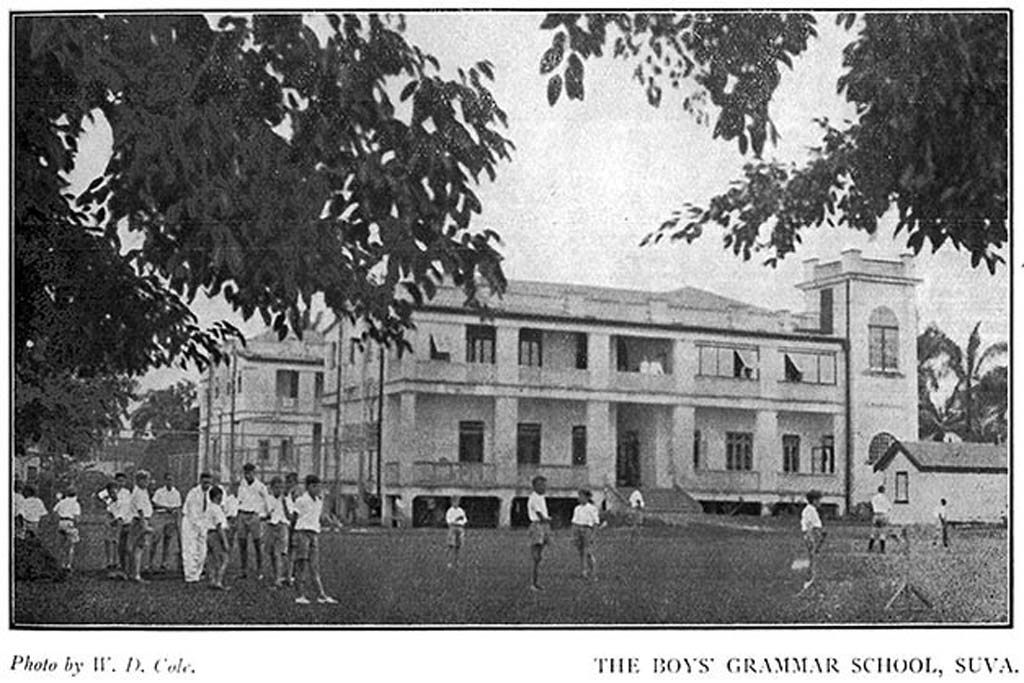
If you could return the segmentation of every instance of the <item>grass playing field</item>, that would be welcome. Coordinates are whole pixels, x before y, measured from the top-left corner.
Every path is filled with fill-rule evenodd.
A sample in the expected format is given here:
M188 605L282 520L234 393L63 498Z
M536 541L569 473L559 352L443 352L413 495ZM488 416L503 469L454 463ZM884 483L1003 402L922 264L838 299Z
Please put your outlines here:
M714 519L681 527L646 527L634 544L625 529L602 529L597 539L598 581L590 582L578 577L578 559L568 531L557 531L542 566L543 593L528 590L529 560L527 533L522 530L469 530L460 569L447 570L443 531L426 529L346 531L324 534L322 559L324 583L339 605L295 605L293 590L276 591L254 580L237 580L234 564L229 571L229 592L217 593L202 585L185 586L179 575L156 578L143 586L108 580L100 573L75 574L65 583L17 582L14 589L14 620L18 624L372 625L499 624L862 624L896 622L994 623L1008 620L1007 538L1005 529L954 530L950 550L934 547L928 538L915 539L912 581L934 600L933 610L884 609L903 576L900 554L866 555L867 527L834 525L821 556L818 582L797 598L805 576L789 568L803 548L793 520Z

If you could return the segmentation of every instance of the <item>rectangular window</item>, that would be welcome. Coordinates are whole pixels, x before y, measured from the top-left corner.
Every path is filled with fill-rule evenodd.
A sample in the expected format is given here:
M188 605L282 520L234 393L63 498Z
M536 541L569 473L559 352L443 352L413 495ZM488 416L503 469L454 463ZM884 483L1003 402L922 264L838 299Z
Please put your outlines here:
M909 503L909 474L905 471L900 471L895 473L895 488L894 503Z
M616 338L616 370L620 372L629 372L629 361L628 346L623 338Z
M483 462L484 446L484 423L480 421L460 421L459 426L459 451L458 456L459 462L474 463Z
M299 372L291 370L278 370L276 373L276 393L279 398L297 399L299 391Z
M800 439L799 435L789 434L782 435L783 457L783 471L789 473L796 473L800 471Z
M586 370L588 367L588 335L585 333L575 333L575 368L581 370Z
M467 325L466 330L466 362L471 363L495 364L495 327L489 326Z
M324 383L324 374L321 372L316 372L314 378L314 396L315 400L319 400L323 397Z
M711 376L750 380L756 380L758 376L759 354L757 348L703 345L698 347L699 361L699 375L704 376Z
M242 375L240 371L238 372L236 383L236 393L241 393L242 391Z
M726 437L726 469L731 470L742 470L747 471L752 470L752 454L753 434L745 432L727 432Z
M280 443L280 463L283 465L291 463L293 450L293 440L290 438L283 438Z
M572 429L572 466L585 466L587 463L587 435L586 426L574 426Z
M319 469L323 442L323 427L321 423L314 423L312 426L312 447L311 445L313 467L315 471Z
M819 291L819 329L822 334L833 334L833 291L830 287Z
M826 384L835 384L835 354L802 353L796 352L783 352L783 381L797 383Z
M361 341L357 338L351 338L349 346L348 365L355 365L360 351Z
M540 463L541 455L541 425L538 423L519 423L517 427L517 463L536 465Z
M811 463L812 473L819 474L834 474L835 470L835 458L834 437L831 435L826 435L822 437L821 446L813 450Z
M446 362L450 362L451 358L451 353L444 339L432 334L429 339L430 348L429 351L431 360Z
M694 470L698 470L702 468L703 465L702 460L701 431L698 429L693 432L693 466Z
M331 342L330 347L330 360L328 364L328 369L333 369L336 367L338 359L338 342Z
M890 372L898 371L898 328L882 326L869 326L869 366L871 370Z
M540 330L523 328L519 330L519 365L531 367L542 367L543 363L542 357L543 347L542 341L543 335Z
M262 439L258 441L258 458L261 462L265 462L269 461L270 457L271 444L269 439Z

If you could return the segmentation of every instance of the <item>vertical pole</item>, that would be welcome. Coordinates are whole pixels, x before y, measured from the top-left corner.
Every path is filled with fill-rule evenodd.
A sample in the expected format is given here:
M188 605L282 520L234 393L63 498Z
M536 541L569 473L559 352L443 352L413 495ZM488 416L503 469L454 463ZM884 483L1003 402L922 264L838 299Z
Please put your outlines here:
M231 372L230 376L231 386L230 420L230 425L229 436L230 440L229 453L229 465L230 475L233 479L234 474L235 460L235 416L236 412L237 368L237 354L235 348L232 346L232 352L229 360Z
M340 482L341 476L340 434L342 414L342 353L343 331L344 324L343 320L339 319L338 326L338 342L335 355L336 369L336 395L335 418L333 437L334 475L336 481Z
M377 419L376 440L377 447L376 460L376 494L378 503L381 507L381 514L383 517L382 476L382 432L385 368L385 347L382 342L379 346L379 368L378 391Z

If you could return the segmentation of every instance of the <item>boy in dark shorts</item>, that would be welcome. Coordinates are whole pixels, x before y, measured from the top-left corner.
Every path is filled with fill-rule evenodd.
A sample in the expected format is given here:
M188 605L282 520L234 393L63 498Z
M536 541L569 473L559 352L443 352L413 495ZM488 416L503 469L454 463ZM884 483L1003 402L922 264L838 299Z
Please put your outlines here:
M279 588L285 585L287 581L286 577L289 547L290 521L286 506L286 496L283 480L279 477L273 477L270 482L270 495L268 501L268 516L266 528L266 546L272 560L274 575L274 587Z
M299 595L294 601L299 604L311 604L310 599L306 595L306 585L311 584L318 592L316 602L323 604L337 604L336 600L325 593L320 574L320 540L321 520L324 516L319 476L309 474L305 480L305 492L294 502L293 513L295 520L296 545L295 554L295 576Z
M224 497L223 490L218 486L213 486L209 491L209 503L206 514L208 523L207 540L207 563L211 589L220 590L227 590L223 582L229 558L228 520L221 506Z
M535 591L543 590L539 584L539 567L543 557L543 549L549 543L551 530L550 519L544 495L546 491L546 478L538 474L532 480L532 491L527 502L527 511L530 522L529 532L532 562L531 589Z
M459 554L464 541L467 518L465 511L460 507L460 496L452 496L450 506L446 512L446 522L448 527L447 538L447 544L449 555L448 569L458 566Z
M600 524L599 511L592 501L592 493L586 489L581 489L578 494L578 504L574 509L571 524L572 524L574 543L579 553L581 565L581 574L583 578L596 578L596 559L593 552L593 547L595 530Z

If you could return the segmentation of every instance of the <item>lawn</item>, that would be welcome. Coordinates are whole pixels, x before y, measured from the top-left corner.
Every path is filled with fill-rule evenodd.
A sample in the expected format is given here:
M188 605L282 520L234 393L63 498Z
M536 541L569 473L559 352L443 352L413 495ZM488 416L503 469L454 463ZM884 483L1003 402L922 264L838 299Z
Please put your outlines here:
M202 585L185 586L179 576L156 578L145 586L107 580L101 573L79 572L63 583L17 582L14 588L15 624L374 625L479 624L649 624L660 625L747 624L1000 623L1008 620L1007 535L1001 528L954 531L951 550L943 550L924 538L915 540L912 580L934 600L932 610L884 609L903 576L900 554L865 554L867 527L834 525L821 557L819 581L798 597L804 576L789 568L802 549L793 521L715 518L681 527L646 527L634 543L624 529L601 529L597 549L599 580L592 582L578 578L578 561L568 530L557 531L542 566L543 593L528 590L529 560L527 532L520 530L470 530L461 568L449 572L444 553L444 531L428 529L394 530L347 530L323 535L323 575L328 591L340 601L338 605L295 605L293 591L273 591L264 583L232 579L238 572L229 570L229 592L217 593Z

